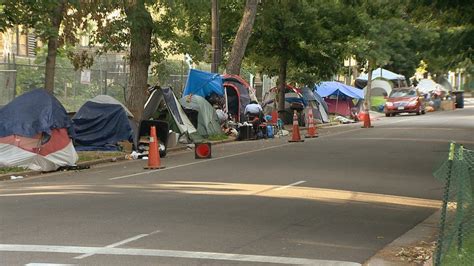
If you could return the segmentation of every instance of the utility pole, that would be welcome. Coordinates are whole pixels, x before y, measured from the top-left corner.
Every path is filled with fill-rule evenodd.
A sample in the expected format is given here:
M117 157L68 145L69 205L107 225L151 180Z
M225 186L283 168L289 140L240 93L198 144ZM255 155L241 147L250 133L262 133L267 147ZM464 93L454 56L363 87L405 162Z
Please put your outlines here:
M212 34L211 42L212 50L212 57L211 72L216 73L218 73L218 68L220 60L220 52L219 42L220 38L219 37L220 33L219 28L219 21L218 4L218 0L211 0L211 12Z

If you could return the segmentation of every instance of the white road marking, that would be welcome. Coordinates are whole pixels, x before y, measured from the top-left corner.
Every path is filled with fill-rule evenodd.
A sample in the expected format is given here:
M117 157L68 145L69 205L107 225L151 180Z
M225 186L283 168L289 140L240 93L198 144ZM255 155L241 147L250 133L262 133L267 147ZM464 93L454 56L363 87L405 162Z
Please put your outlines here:
M205 160L188 163L165 168L163 169L151 170L149 171L132 174L109 178L109 180L117 180L135 176L153 174L151 173L161 172L174 169L193 165L198 164L224 159L238 156L252 153L267 150L286 146L291 145L295 145L292 143L284 143L286 144L282 144L269 147L263 148L256 150L247 151L239 153L224 156L216 158L207 159ZM325 136L320 136L323 137L330 137L351 132L354 131L361 130L359 129L351 129L353 130L348 130L346 131L333 133L329 135ZM315 138L314 139L310 139L307 141L316 140L316 138Z
M115 243L105 246L105 248L114 248L121 245L137 240L146 236L148 236L159 232L161 231L157 230L149 234L141 234ZM87 253L82 255L74 257L74 259L81 259L95 255L95 253Z
M298 185L307 182L303 180L296 182L288 185L277 188L274 190L282 190L293 186L297 186Z
M17 252L33 252L56 253L85 254L93 253L103 255L120 255L139 256L162 257L215 260L238 261L262 263L270 263L292 265L315 265L348 266L360 266L360 263L331 260L324 260L290 257L268 256L224 253L202 252L173 250L151 249L116 248L89 247L83 246L65 246L43 245L26 245L4 244L0 244L0 251Z
M138 173L111 178L108 180L115 180L136 176L149 174L157 172L161 172L174 169L188 166L203 163L234 157L260 151L272 149L289 145L293 144L291 143L286 143L284 144L278 145L264 148L257 150L246 151L244 152L228 155L216 158L213 158L200 161L197 161L189 163L173 166L162 169L153 170L145 172Z
M73 266L76 264L62 264L46 263L27 263L29 264L25 264L25 266Z

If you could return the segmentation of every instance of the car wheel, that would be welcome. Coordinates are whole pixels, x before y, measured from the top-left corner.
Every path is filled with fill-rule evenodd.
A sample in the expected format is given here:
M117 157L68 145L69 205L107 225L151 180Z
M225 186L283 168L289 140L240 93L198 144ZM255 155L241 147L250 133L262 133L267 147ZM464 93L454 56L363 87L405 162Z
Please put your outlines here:
M426 112L424 109L421 111L421 115L422 113L423 115L427 113Z

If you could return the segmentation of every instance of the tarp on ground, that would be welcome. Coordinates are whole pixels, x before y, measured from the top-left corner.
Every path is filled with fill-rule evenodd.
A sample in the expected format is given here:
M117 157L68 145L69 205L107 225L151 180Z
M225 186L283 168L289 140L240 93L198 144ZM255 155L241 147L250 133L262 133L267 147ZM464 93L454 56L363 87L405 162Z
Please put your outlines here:
M76 114L72 117L74 128L76 134L74 141L77 150L102 150L104 151L119 150L118 142L125 141L133 142L134 134L132 127L132 123L131 119L133 116L129 110L122 104L111 96L105 95L99 95L94 98L89 100L80 107Z
M349 97L355 99L364 99L364 97L363 90L338 82L334 81L328 81L326 82L322 82L316 85L314 89L321 97L327 97L331 95L336 95L336 96L341 94Z
M205 98L209 96L213 93L215 93L220 96L224 96L223 80L221 75L217 73L212 73L204 71L194 69L190 69L189 72L187 81L184 89L183 96L189 95L189 94L201 96L201 97Z
M143 119L147 120L149 119L162 120L166 121L170 124L170 128L176 127L180 134L186 133L191 134L198 132L186 115L175 95L171 88L158 88L153 90L146 103L144 108L143 115Z
M74 135L72 124L63 105L53 95L42 89L35 89L16 98L4 107L0 109L0 167L11 166L23 167L39 171L50 171L55 170L62 166L73 166L79 158L69 137Z
M198 112L198 119L197 133L203 137L207 138L208 136L215 135L223 133L222 132L215 109L214 109L206 99L197 95L188 95L180 99L180 103L183 108L194 110Z

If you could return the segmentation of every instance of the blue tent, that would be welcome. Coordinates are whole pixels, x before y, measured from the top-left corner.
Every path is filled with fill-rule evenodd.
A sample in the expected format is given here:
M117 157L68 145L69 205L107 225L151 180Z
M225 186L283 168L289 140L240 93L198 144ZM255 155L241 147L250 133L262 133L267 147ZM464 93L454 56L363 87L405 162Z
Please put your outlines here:
M110 96L104 95L100 95L84 103L72 119L76 135L74 139L77 150L118 150L117 142L124 141L133 141L132 121L128 119L132 114L119 102Z
M212 73L198 70L194 69L190 69L187 80L183 95L184 96L191 94L200 96L204 98L210 96L213 92L220 96L224 96L223 80L221 75L217 73Z
M332 95L337 95L342 94L355 99L364 99L363 90L358 89L354 87L346 85L342 83L333 81L329 81L331 82L322 82L319 84L315 86L314 90L316 90L318 94L322 97L326 97Z
M71 121L69 118L65 109L61 104L53 95L42 89L35 89L16 98L8 104L0 109L0 168L6 166L8 167L15 166L27 168L37 171L52 171L57 169L62 166L74 166L78 158L70 137L74 133Z
M40 133L51 135L52 129L66 128L70 136L74 134L72 128L71 121L68 117L65 109L59 101L52 95L45 90L41 89L35 89L16 98L7 105L0 109L0 137L12 135L18 135L26 137L33 137Z

